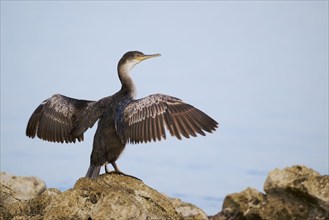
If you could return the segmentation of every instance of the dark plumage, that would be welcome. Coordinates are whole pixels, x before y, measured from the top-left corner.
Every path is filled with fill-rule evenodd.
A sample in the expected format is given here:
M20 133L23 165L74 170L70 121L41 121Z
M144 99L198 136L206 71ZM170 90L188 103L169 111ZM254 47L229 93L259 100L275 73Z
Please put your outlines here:
M144 143L152 141L159 141L166 138L166 129L173 136L178 138L194 136L198 134L205 135L205 132L213 132L217 127L218 123L200 110L188 104L177 98L171 96L160 94L151 95L141 99L135 99L136 90L133 82L130 76L129 71L138 63L146 59L158 56L160 54L150 55L146 55L137 51L126 52L120 60L118 64L118 73L122 86L118 92L111 96L106 97L98 101L80 100L56 94L42 102L33 113L29 120L26 131L27 136L33 138L37 135L41 139L52 142L69 143L79 141L83 141L85 131L93 126L98 119L98 127L94 136L93 149L91 155L90 166L86 175L88 177L95 177L99 175L101 166L111 163L117 173L122 173L118 168L115 162L123 151L127 142L134 143Z

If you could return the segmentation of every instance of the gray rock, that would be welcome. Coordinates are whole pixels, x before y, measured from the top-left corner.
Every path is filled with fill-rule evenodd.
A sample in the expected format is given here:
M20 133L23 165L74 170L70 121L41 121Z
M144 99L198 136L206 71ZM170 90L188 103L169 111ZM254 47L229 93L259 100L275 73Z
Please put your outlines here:
M222 211L216 215L209 218L212 220L255 220L259 219L274 220L288 219L321 220L329 220L329 175L321 176L315 171L304 166L294 166L282 170L276 169L269 174L265 182L264 187L265 194L254 189L248 188L242 192L229 195L225 198Z
M299 198L313 204L325 210L329 210L329 175L322 176L317 172L311 169L304 166L295 166L282 170L276 169L271 172L268 176L265 182L264 187L265 192L270 195L284 197L287 201L291 198Z
M15 176L5 172L1 172L0 175L1 184L9 188L13 191L15 197L19 199L30 199L35 197L36 196L41 194L46 189L46 185L45 182L40 179L36 177L27 177Z
M259 211L262 206L264 203L265 195L252 188L247 188L247 189L241 192L242 193L237 193L229 195L225 198L223 205L223 213L231 219L241 219L245 218L252 219L259 219L260 217Z
M175 198L170 198L170 200L176 211L182 216L184 220L208 220L208 218L205 212L193 204L184 202L179 199Z

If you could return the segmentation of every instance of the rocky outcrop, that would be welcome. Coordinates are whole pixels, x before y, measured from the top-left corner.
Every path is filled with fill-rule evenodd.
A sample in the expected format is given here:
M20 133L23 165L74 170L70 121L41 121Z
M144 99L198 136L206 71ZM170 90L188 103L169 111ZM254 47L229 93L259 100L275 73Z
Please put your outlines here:
M0 175L0 180L1 184L6 186L11 189L14 193L14 196L19 199L29 199L33 198L41 193L46 190L46 186L45 182L40 179L36 177L28 177L14 176L10 174L5 172L1 172Z
M151 188L147 186L141 181L131 177L114 174L106 174L94 179L86 178L82 178L78 180L73 188L63 192L53 188L47 189L39 195L35 195L33 199L22 199L15 190L5 184L1 184L1 195L0 210L2 219L79 219L157 219L208 219L204 212L195 206L175 199L171 199Z
M224 201L222 211L216 215L209 218L215 220L259 220L263 219L270 220L293 219L316 220L329 220L329 176L322 176L315 171L304 166L294 166L283 170L275 169L269 174L265 182L264 187L265 194L260 192L255 189L249 188L239 193L235 193L227 196Z
M206 214L196 206L177 199L170 198L145 185L142 181L131 177L114 174L104 174L95 179L85 178L79 179L73 188L63 192L53 188L47 189L43 181L34 177L17 177L1 172L0 209L0 219L28 219L32 220L45 219L84 219L88 220L95 219L164 219L207 220ZM269 173L264 185L265 194L249 187L241 192L228 195L224 201L222 211L216 215L208 218L215 220L300 220L329 220L329 176L322 176L315 171L304 166L295 166L281 170L276 169Z

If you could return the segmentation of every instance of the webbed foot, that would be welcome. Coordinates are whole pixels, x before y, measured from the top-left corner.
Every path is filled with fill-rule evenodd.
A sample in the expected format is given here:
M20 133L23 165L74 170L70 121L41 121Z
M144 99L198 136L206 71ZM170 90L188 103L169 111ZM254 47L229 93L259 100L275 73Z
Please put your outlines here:
M114 171L109 171L106 164L105 165L105 172L108 174L116 174L125 176L129 177L142 181L142 180L134 176L126 174L120 170L118 168L115 162L113 162L111 163L114 169Z

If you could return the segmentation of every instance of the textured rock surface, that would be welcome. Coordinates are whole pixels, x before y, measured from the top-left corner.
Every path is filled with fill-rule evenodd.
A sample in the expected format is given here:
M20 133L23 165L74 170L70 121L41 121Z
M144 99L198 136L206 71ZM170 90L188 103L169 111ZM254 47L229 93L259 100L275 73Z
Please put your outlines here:
M28 177L14 176L10 174L5 172L1 172L0 175L1 184L8 187L9 188L14 192L16 198L23 199L29 199L33 198L41 193L46 190L46 186L45 182L40 179L36 177Z
M56 189L46 189L43 181L33 177L14 177L8 174L1 173L0 206L0 219L28 219L32 220L43 219L170 219L203 220L208 219L205 213L197 207L189 203L185 203L178 199L169 198L146 185L141 181L130 177L113 174L103 175L95 179L83 178L79 179L73 188L63 192ZM264 185L265 194L254 189L249 188L239 193L230 194L225 198L222 211L209 219L215 220L280 220L284 219L329 220L329 176L322 176L315 171L304 166L295 166L281 170L276 169L269 173Z
M170 198L170 200L172 204L175 208L177 212L183 216L184 220L208 220L208 218L205 212L204 213L201 209L194 205L190 203L186 203L176 198Z
M264 187L265 194L261 193L254 189L248 188L242 192L229 195L225 198L222 211L216 215L209 218L213 220L248 220L267 219L265 220L298 219L303 219L314 220L318 219L329 220L329 176L320 176L320 174L315 171L304 166L294 166L283 170L275 169L269 174L265 182Z
M317 172L304 166L296 166L282 170L276 169L271 172L266 179L264 187L264 191L268 194L278 196L284 196L288 201L291 197L304 199L306 201L320 207L325 210L329 210L329 176L322 176Z
M176 199L171 199L151 188L147 186L141 181L130 177L113 174L107 174L95 179L86 178L82 178L77 181L73 189L62 192L56 189L47 189L41 194L29 200L21 199L17 192L6 185L1 184L1 200L0 205L1 219L87 219L184 219L208 219L204 212L195 206Z

